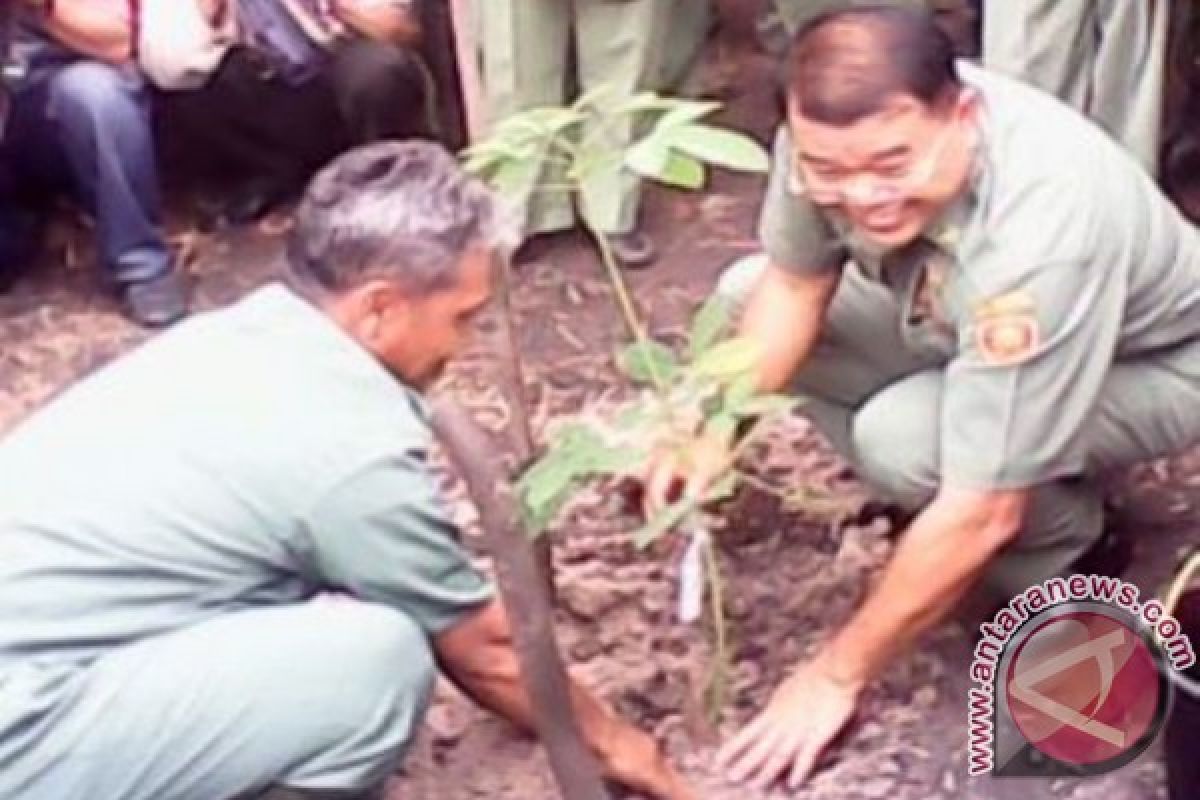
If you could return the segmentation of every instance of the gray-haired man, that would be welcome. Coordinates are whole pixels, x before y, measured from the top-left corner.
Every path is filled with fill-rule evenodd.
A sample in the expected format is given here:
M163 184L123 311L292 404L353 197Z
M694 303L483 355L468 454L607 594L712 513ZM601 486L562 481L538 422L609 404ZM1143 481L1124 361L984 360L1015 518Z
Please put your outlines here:
M469 318L488 298L490 264L507 242L487 191L461 175L451 157L435 145L388 143L348 153L317 177L298 212L288 254L292 285L269 285L229 309L196 318L71 389L0 443L0 797L30 800L215 800L233 797L368 797L391 773L423 716L437 663L472 696L520 724L531 720L504 614L458 544L453 527L439 506L424 460L430 437L419 394L458 346ZM612 777L661 798L690 798L649 737L622 723L578 686L573 692L585 735ZM321 599L327 589L350 593L354 600Z

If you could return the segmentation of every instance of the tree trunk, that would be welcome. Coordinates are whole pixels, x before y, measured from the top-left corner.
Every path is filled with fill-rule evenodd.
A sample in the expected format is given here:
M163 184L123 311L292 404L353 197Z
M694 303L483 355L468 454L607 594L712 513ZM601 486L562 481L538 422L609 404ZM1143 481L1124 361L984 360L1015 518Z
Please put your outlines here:
M583 742L571 705L567 676L555 637L550 603L513 495L510 475L504 473L499 460L486 455L495 451L486 435L456 403L442 398L433 403L433 428L465 482L479 513L487 547L494 563L501 596L510 617L523 679L532 702L535 728L548 753L550 764L563 798L567 800L609 800L596 759Z

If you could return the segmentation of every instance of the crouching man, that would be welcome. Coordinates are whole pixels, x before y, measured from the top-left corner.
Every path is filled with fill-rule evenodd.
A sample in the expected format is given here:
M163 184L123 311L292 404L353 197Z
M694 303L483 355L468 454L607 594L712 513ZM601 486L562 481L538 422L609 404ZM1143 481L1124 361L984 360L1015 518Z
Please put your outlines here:
M740 331L760 346L759 385L769 391L792 390L805 398L803 411L876 491L915 516L858 612L780 686L768 705L722 752L732 778L767 785L782 775L798 786L854 715L864 688L977 585L1005 601L1035 583L1066 572L1115 574L1129 558L1115 521L1105 518L1102 472L1194 446L1200 433L1200 239L1132 157L1092 123L1044 92L955 60L951 43L926 12L877 5L831 12L798 33L788 69L788 124L779 137L761 225L765 254L739 263L724 276L718 292L744 307ZM660 505L679 478L698 496L730 457L730 442L709 434L658 460L648 472L651 506Z
M505 236L487 191L461 174L449 154L429 143L384 143L348 153L318 175L301 205L287 252L289 282L266 286L229 309L196 318L75 386L0 441L0 796L33 800L213 800L219 798L375 797L402 757L426 709L437 666L484 705L527 727L531 718L504 612L469 561L437 499L426 461L430 434L420 394L458 348L469 319L488 299L490 265L505 250ZM572 688L584 735L610 777L658 798L692 797L648 736L621 722L583 689ZM330 601L318 596L334 589L354 600Z

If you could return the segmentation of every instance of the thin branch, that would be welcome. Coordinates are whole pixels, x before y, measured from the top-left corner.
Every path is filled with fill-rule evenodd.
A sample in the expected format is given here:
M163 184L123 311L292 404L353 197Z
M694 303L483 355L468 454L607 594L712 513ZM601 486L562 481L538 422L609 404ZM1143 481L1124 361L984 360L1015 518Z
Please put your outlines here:
M584 744L571 702L568 680L555 637L549 600L538 577L533 552L512 493L510 478L490 455L489 439L461 407L445 398L434 402L433 428L465 482L478 510L489 552L493 559L501 596L511 620L516 651L520 661L522 677L531 702L535 730L543 744L562 797L571 800L609 800L595 756Z
M717 558L716 547L710 542L704 553L706 569L708 574L710 605L715 638L715 657L709 684L710 692L710 712L715 719L724 703L730 662L728 640L728 626L724 611L724 587Z

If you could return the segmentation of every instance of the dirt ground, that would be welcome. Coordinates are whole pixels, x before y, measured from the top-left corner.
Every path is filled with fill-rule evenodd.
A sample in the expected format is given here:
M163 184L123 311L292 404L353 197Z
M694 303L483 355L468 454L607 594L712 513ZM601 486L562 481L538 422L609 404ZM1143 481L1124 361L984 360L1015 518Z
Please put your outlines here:
M561 645L576 672L621 710L655 732L709 800L776 798L725 785L711 766L714 744L760 706L777 680L847 618L890 553L891 522L865 511L835 517L785 510L765 495L749 493L732 502L721 548L735 646L730 702L717 731L704 724L692 691L710 651L704 631L675 623L676 558L633 552L624 534L636 525L616 497L591 495L557 535L556 557ZM841 748L798 798L833 800L976 798L1151 800L1164 797L1162 764L1156 752L1112 776L1084 781L965 781L966 678L974 621L964 617L939 626L893 665L871 692ZM84 232L65 225L54 238L46 263L0 299L0 434L65 385L146 338L123 321L95 281ZM553 417L619 401L625 391L612 368L611 353L622 335L609 290L589 249L577 236L563 236L519 272L515 303L538 431ZM722 174L701 194L652 191L645 216L665 255L658 268L630 277L655 333L669 336L708 292L723 265L755 249L754 225L762 179ZM552 800L556 795L540 747L444 686L389 800ZM1120 482L1119 496L1140 524L1137 562L1130 577L1146 592L1157 589L1183 545L1199 539L1193 506L1200 501L1200 451L1136 469ZM253 230L202 236L174 223L201 309L222 306L275 276L285 214ZM774 119L770 63L734 36L714 43L704 72L707 88L731 104L725 120L767 141ZM865 492L800 417L776 428L753 460L775 479L817 487L856 509ZM439 387L467 405L488 429L501 432L511 415L497 388L496 318L490 314L479 322L480 336ZM474 516L459 486L447 476L448 498L470 534Z

